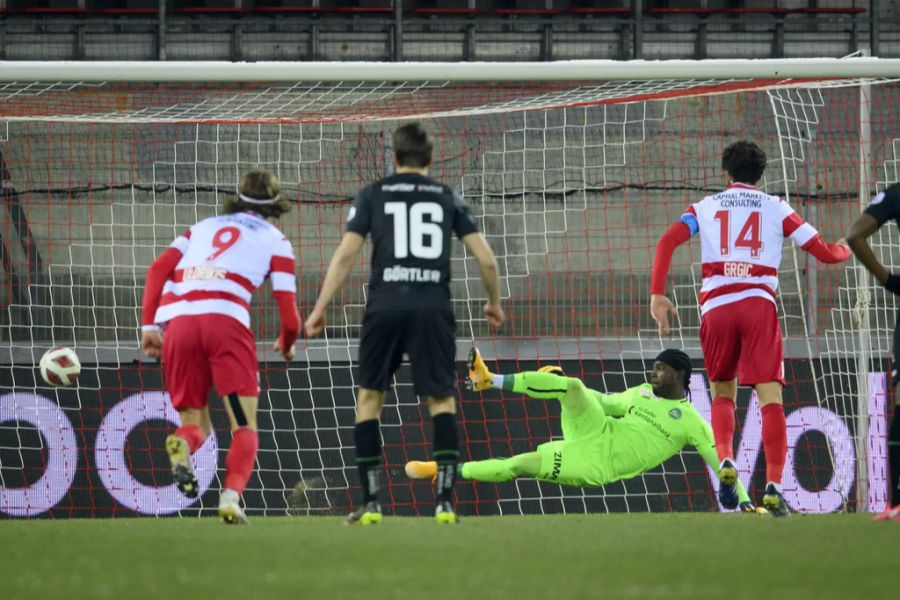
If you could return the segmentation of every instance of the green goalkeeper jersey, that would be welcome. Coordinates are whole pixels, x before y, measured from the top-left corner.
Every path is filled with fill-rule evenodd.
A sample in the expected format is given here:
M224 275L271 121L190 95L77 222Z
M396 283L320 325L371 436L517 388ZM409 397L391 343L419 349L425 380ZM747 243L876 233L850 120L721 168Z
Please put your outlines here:
M613 395L593 392L607 416L621 418L607 420L607 436L609 455L608 465L615 479L630 478L647 471L667 460L687 446L693 446L714 469L718 468L718 460L711 428L687 399L671 400L656 397L649 382Z
M599 406L578 417L568 416L565 407L561 416L564 440L549 442L538 447L538 451L544 458L539 479L572 485L600 486L618 480L631 478L654 468L688 446L693 446L714 471L718 470L718 458L711 428L687 399L671 400L657 397L648 382L616 394L605 394L592 390L586 390L593 394ZM750 501L746 491L739 482L738 491L740 502Z

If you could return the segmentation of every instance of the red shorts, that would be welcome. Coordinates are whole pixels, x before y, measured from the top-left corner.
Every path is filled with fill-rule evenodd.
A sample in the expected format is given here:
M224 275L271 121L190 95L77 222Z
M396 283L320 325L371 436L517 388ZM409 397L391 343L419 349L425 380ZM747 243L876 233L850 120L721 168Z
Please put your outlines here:
M739 385L749 386L762 383L779 382L784 386L782 337L775 304L771 301L760 297L752 297L715 308L704 314L701 319L700 338L705 367L710 381L730 381L737 376Z
M255 341L252 332L233 317L215 314L176 317L165 328L162 348L165 377L173 406L177 409L204 408L207 404L208 395L213 384L221 398L235 392L240 396L259 396L258 366Z

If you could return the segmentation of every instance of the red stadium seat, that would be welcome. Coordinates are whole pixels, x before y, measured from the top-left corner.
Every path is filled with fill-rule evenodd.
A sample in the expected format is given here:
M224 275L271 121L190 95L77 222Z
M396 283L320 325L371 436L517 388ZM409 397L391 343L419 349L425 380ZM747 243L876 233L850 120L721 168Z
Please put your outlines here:
M576 15L582 15L591 16L595 15L600 16L606 15L615 16L630 16L632 13L632 9L627 7L570 7L565 13Z
M316 6L309 4L311 5L295 5L283 6L279 5L263 6L256 5L255 11L260 13L275 14L315 14L323 12L323 10L320 6Z
M133 8L120 8L108 7L106 8L99 8L94 11L95 14L117 16L154 16L158 14L158 9L146 7L144 8L137 7Z
M437 15L460 16L472 16L480 13L481 12L478 8L462 7L419 7L408 9L408 14L432 16Z
M705 7L673 7L671 8L651 8L645 9L644 13L648 15L662 17L673 15L688 15L702 17L708 16L718 12L716 9Z

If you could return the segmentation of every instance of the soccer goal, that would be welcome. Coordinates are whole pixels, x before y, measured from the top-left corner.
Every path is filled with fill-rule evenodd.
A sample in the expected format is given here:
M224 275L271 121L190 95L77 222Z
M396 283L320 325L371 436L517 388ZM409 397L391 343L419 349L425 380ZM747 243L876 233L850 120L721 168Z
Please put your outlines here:
M759 142L770 159L761 187L786 199L831 242L842 236L874 193L900 180L900 60L847 59L463 64L0 63L0 238L0 515L107 516L142 514L204 514L215 509L229 435L220 401L212 400L216 433L196 457L203 493L197 502L182 498L172 486L162 442L175 417L165 394L159 365L138 355L138 322L145 269L172 239L198 220L216 214L246 168L260 163L276 171L295 207L280 224L297 251L302 316L311 307L356 190L391 170L391 131L403 120L422 119L436 138L432 176L454 187L468 203L500 260L507 325L492 333L482 319L478 269L458 244L453 266L460 366L473 340L495 371L510 372L556 363L598 390L615 391L643 382L649 360L665 347L682 347L696 359L690 398L708 419L710 400L699 348L699 241L676 252L670 286L680 316L674 337L661 340L649 317L649 274L657 238L689 204L725 186L719 159L726 144L745 137ZM778 306L785 340L788 456L784 485L787 502L798 511L880 510L886 502L885 414L890 410L886 372L896 304L860 267L822 265L791 247L785 250ZM287 369L269 349L277 331L277 310L265 286L254 301L253 326L259 342L262 386L258 467L245 494L249 514L343 514L356 487L352 435L357 337L366 296L367 256L335 303L324 338L299 343L298 357ZM686 451L647 475L599 489L574 489L522 480L501 485L461 482L457 490L461 514L715 510L715 483L698 454ZM470 393L459 388L462 457L508 456L560 435L557 404L494 392ZM402 367L383 412L385 509L396 514L428 514L432 509L432 487L405 479L403 463L429 456L429 420ZM764 480L759 407L744 389L738 399L737 456L742 478L758 501ZM47 388L33 365L51 345L72 346L85 366L77 388ZM872 240L885 265L900 270L898 231L890 223Z

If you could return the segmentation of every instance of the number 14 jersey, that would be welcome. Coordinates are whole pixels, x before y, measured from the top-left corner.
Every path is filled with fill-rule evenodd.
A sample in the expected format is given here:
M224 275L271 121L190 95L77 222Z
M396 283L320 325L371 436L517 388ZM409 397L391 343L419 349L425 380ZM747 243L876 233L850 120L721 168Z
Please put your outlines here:
M722 192L707 197L689 207L679 220L689 228L691 237L699 232L701 239L702 269L702 286L700 291L701 315L714 308L752 297L761 297L773 302L778 288L778 271L781 261L784 238L790 238L793 243L805 249L817 236L818 232L792 209L787 203L776 196L769 195L750 185L735 183Z

